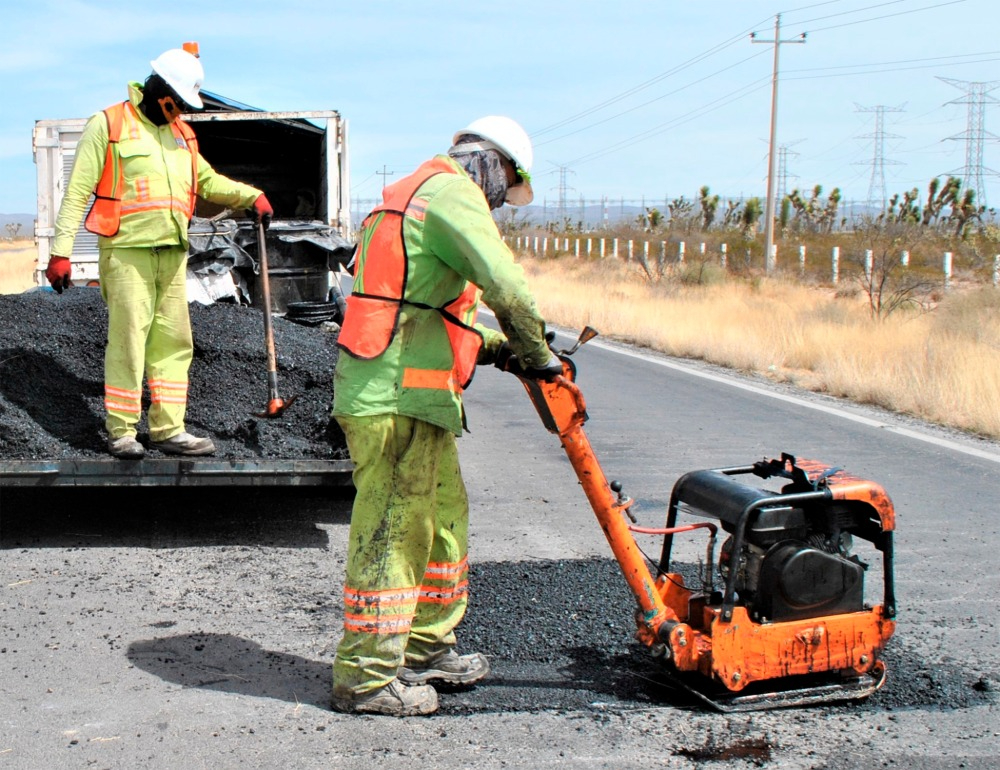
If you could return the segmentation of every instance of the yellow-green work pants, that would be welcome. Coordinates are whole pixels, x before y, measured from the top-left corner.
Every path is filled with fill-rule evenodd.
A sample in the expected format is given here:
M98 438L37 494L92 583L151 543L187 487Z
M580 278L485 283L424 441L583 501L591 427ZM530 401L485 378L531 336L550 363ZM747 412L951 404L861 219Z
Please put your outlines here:
M353 476L356 492L350 527L344 594L344 635L336 654L333 669L334 690L361 694L378 688L393 680L402 662L419 663L456 644L454 630L466 611L468 578L467 557L468 499L460 471L455 434L423 421L396 415L337 418L344 431L355 470Z
M147 377L151 401L148 413L149 434L152 441L161 441L183 432L187 400L188 372L193 354L193 346L186 290L186 250L178 246L154 248L110 248L100 250L99 266L101 292L108 309L108 337L105 354L105 389L106 427L110 440L134 434L140 418L143 374Z

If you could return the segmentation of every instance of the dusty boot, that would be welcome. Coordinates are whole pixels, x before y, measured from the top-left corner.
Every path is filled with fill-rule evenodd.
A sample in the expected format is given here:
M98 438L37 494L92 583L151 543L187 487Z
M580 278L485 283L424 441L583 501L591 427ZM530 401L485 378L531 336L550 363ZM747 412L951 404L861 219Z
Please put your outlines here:
M396 679L384 686L371 692L356 695L349 691L334 690L331 707L337 711L345 713L373 713L394 716L414 716L430 714L436 711L438 707L437 693L432 686L408 686Z
M184 432L162 441L151 441L150 446L166 454L194 456L212 455L215 451L215 446L211 439L196 437L186 432Z
M425 663L410 663L400 668L397 675L399 680L409 685L425 684L432 681L437 681L452 684L471 684L485 678L490 672L489 662L485 656L480 653L460 655L450 648L449 650Z
M145 449L141 443L139 443L135 436L128 435L115 439L108 439L108 450L110 454L119 459L141 459L144 455Z

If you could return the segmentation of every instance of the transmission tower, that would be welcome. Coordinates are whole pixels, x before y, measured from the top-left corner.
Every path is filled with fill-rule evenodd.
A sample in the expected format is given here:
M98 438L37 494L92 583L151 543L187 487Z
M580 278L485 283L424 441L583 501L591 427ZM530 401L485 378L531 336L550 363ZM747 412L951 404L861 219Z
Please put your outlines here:
M558 220L560 224L564 222L566 218L567 204L567 193L573 189L567 186L566 179L567 173L573 173L568 166L556 166L559 174L557 208Z
M885 210L887 203L887 196L885 180L885 165L902 165L897 161L885 159L885 138L897 139L902 137L894 134L887 134L885 130L885 113L890 112L904 112L904 105L890 107L883 105L878 105L871 107L865 107L856 104L856 112L875 112L875 133L863 135L859 138L873 138L873 156L870 162L859 162L866 165L871 165L872 171L868 193L867 206L880 212Z
M780 145L778 149L777 192L776 206L780 206L780 202L788 195L788 182L789 178L799 178L794 174L790 174L788 170L788 156L798 157L799 153L790 150L791 147L799 142L795 142L791 144Z
M967 131L947 138L952 139L964 139L966 144L965 166L961 169L949 173L961 175L966 189L975 190L975 200L978 205L986 206L986 190L983 177L988 174L994 176L998 173L983 166L983 145L986 140L994 141L999 140L997 136L984 130L984 114L987 103L996 104L998 100L988 93L1000 86L1000 81L980 82L961 81L949 78L938 77L938 79L965 92L964 98L951 101L946 104L967 104Z

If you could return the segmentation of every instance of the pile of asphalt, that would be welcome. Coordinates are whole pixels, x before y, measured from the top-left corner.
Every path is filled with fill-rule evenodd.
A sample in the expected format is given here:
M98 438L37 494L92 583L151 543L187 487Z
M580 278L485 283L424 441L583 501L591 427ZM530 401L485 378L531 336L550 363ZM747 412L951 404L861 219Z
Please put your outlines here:
M337 357L336 336L320 327L306 327L275 316L274 327L279 397L295 400L278 419L255 416L265 411L269 400L263 315L258 309L227 303L208 305L190 304L194 343L186 421L189 432L212 437L217 447L216 457L231 459L339 459L347 456L342 433L329 415L333 396L333 373ZM47 290L0 296L0 460L44 460L107 455L104 427L104 355L107 333L107 312L98 289L74 287L59 295ZM144 395L144 415L139 425L139 441L149 443L145 409L149 404L147 391Z

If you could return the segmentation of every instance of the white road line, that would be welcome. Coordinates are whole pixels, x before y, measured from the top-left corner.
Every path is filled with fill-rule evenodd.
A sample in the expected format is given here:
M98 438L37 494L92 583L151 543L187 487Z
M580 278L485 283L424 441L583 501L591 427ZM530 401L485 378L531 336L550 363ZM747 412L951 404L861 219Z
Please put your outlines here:
M838 408L812 402L798 397L776 392L749 384L730 378L705 372L655 356L642 353L621 346L600 341L590 341L587 345L641 360L691 375L748 391L753 393L829 414L837 417L955 451L1000 464L1000 454L961 444L957 442L848 412ZM559 332L575 340L577 335Z

